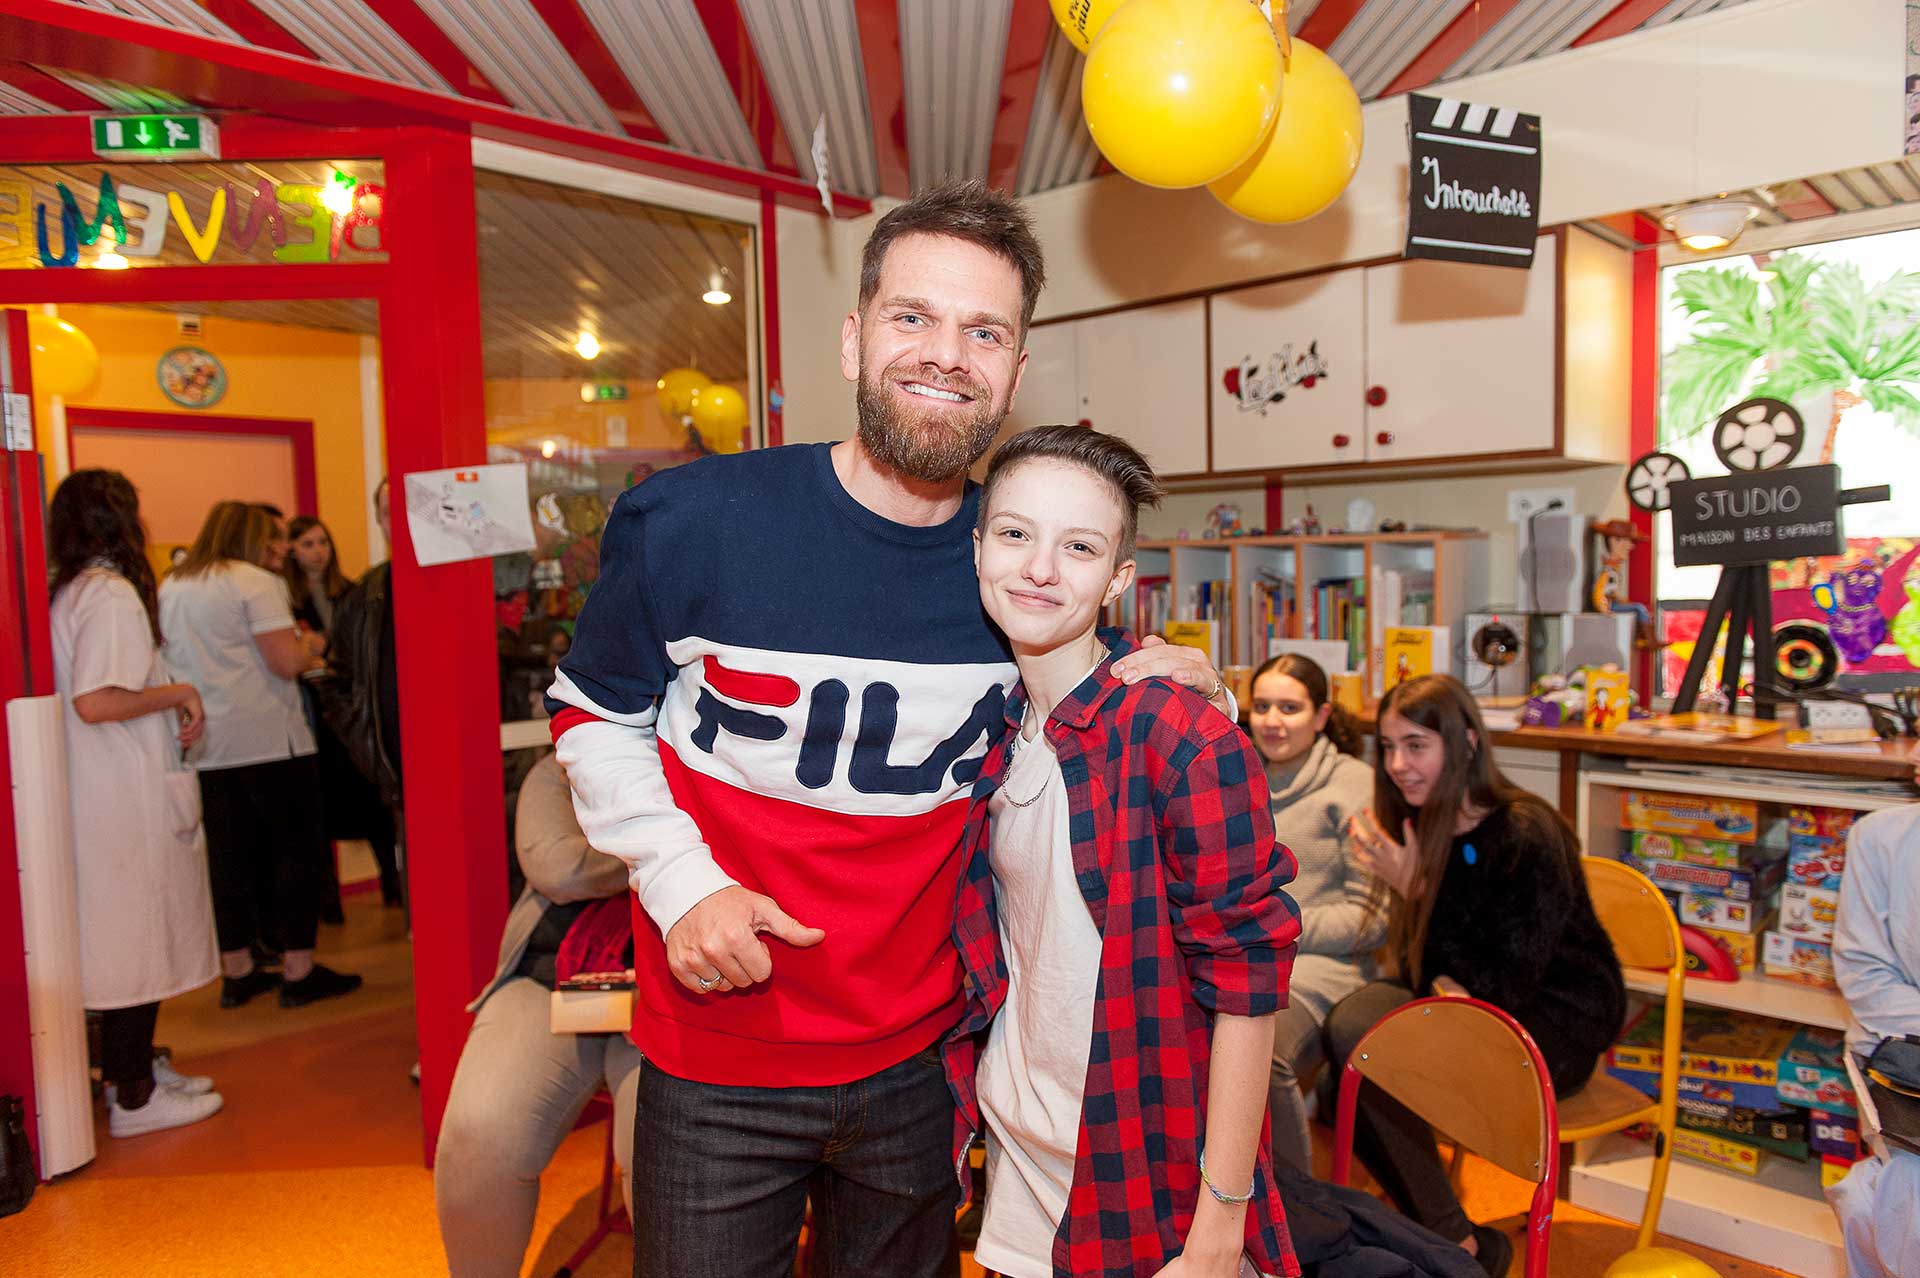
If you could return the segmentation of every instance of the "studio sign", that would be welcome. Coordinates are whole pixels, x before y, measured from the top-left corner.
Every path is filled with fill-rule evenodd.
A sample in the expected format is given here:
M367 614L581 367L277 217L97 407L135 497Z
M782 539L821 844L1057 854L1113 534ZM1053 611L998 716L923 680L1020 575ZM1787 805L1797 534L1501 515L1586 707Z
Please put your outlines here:
M1673 557L1677 566L1754 564L1844 553L1846 548L1839 513L1841 494L1838 466L1829 465L1766 471L1740 472L1723 476L1677 481L1672 485Z
M1540 118L1515 111L1414 94L1409 96L1410 172L1408 235L1404 256L1526 268L1531 265L1539 225L1538 204L1541 185Z
M1282 402L1291 388L1312 389L1319 379L1331 376L1328 361L1319 353L1317 339L1299 354L1290 343L1260 362L1249 355L1222 373L1222 384L1241 412L1257 412L1264 416L1269 405Z

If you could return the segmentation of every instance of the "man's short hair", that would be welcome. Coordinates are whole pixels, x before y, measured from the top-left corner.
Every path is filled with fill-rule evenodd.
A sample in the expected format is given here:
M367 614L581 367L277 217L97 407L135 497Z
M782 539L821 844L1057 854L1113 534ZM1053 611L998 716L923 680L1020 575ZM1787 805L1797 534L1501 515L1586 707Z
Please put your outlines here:
M983 180L971 179L935 185L882 216L863 249L858 307L864 312L878 291L883 260L894 241L911 234L944 235L983 247L1014 266L1020 275L1023 295L1019 334L1022 342L1045 282L1043 254L1027 213L1014 198L1004 192L991 189Z
M1109 484L1122 512L1121 539L1114 562L1116 566L1134 558L1139 509L1143 506L1157 507L1165 491L1147 460L1128 441L1081 425L1048 425L1029 428L1008 438L994 454L984 478L980 504L980 526L984 528L993 491L998 481L1020 463L1036 460L1052 460L1079 467Z

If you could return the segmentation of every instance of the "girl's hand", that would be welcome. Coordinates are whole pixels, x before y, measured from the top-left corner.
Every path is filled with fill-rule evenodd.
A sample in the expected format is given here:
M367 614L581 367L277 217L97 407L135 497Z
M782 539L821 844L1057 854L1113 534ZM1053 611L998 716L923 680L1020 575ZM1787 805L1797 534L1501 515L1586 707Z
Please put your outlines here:
M180 723L177 736L182 749L190 747L204 734L205 716L202 701L196 689L191 685L182 684L184 694L175 709Z
M1417 839L1411 819L1403 822L1403 842L1388 835L1373 810L1367 809L1356 813L1350 818L1347 831L1354 860L1363 869L1381 879L1404 898L1409 896L1417 860Z
M1241 1250L1236 1250L1218 1257L1201 1258L1186 1250L1157 1272L1155 1278L1239 1278L1244 1273Z

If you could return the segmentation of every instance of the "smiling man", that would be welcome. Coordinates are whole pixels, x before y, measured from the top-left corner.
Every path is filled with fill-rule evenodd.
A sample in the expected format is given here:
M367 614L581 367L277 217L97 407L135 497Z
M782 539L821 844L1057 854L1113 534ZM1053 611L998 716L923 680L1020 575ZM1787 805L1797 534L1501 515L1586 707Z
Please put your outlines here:
M654 476L619 499L604 536L600 572L550 694L555 742L591 845L626 860L636 898L636 1042L646 1057L635 1113L635 1273L655 1278L770 1278L790 1272L810 1186L827 1270L841 1278L955 1274L952 1223L960 1186L948 1158L954 1108L935 1048L961 1014L961 972L951 933L960 878L957 844L969 793L1016 672L1004 640L982 613L971 551L979 491L965 479L1010 409L1025 364L1024 337L1044 278L1040 248L1017 204L975 182L934 188L881 218L864 250L859 305L843 322L842 373L857 384L858 433L850 440L709 458ZM1197 651L1160 646L1135 654L1133 676L1163 675L1218 695L1219 678Z

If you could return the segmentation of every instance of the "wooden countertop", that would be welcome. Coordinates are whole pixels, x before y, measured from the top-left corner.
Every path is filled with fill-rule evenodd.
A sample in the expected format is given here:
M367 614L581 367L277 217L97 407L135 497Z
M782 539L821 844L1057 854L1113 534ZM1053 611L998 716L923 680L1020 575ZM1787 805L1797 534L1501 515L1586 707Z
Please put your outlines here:
M1754 740L1732 743L1694 743L1590 731L1579 728L1553 729L1525 727L1491 733L1496 746L1524 749L1569 751L1725 767L1769 769L1880 780L1914 780L1916 763L1920 763L1920 741L1909 739L1880 743L1878 753L1837 753L1787 749L1783 732Z

